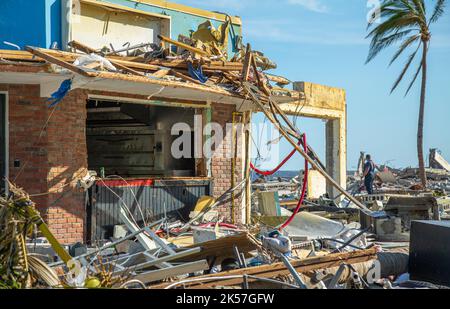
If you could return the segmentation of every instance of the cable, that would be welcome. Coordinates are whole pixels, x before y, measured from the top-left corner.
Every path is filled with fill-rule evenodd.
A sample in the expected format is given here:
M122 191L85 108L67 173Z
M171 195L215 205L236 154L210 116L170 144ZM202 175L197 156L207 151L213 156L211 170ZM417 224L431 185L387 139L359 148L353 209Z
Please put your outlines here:
M98 178L106 188L118 198L120 198L119 199L125 207L124 208L130 217L130 218L134 223L135 225L139 227L139 225L135 219L134 219L133 215L130 210L128 206L125 202L122 197L121 197L115 192L104 182L102 178Z
M122 177L118 175L111 175L106 177L107 178L118 178L120 179L127 184L127 188L129 188L135 201L136 201L137 206L143 220L145 226L147 223L143 212L140 204L137 198L133 189L132 189L130 184Z
M294 218L298 213L303 203L305 196L307 187L308 177L308 170L309 166L307 160L305 160L305 169L304 173L302 189L301 196L298 203L296 208L290 218L280 227L280 231L290 225ZM306 134L303 134L303 145L306 152L308 148L307 146L306 135Z
M44 125L41 130L38 139L33 143L33 147L35 147L40 141L43 136L44 131L46 130L55 111L57 106L54 106ZM24 163L21 168L18 172L13 181L14 182L16 182L19 177L29 162L33 154L33 151L32 151L25 162Z
M86 171L83 168L83 171L76 174L76 175L73 180L70 181L70 182L63 185L59 187L49 191L35 194L31 194L28 196L32 197L36 197L59 193L58 191L70 185L74 182L80 180L76 178L80 176L81 176L82 173Z
M252 170L253 170L257 173L264 176L270 176L277 172L279 169L285 165L287 161L289 161L296 152L298 150L294 149L293 149L289 155L280 163L277 167L270 171L264 171L257 169L250 161L250 166ZM299 141L298 145L301 145L301 142Z

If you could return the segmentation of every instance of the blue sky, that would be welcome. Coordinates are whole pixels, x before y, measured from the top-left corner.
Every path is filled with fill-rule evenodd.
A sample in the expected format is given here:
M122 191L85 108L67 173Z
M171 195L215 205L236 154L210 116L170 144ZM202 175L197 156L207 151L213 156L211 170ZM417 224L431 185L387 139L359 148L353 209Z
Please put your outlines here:
M389 61L395 50L387 50L369 64L365 65L369 42L365 39L368 11L367 0L212 0L208 1L194 0L177 0L176 2L215 11L241 16L243 20L244 41L252 44L253 49L261 50L279 65L275 73L285 76L294 81L308 81L343 88L347 91L348 117L348 168L353 169L356 165L360 150L371 153L377 163L382 164L388 161L391 166L400 167L417 166L416 138L419 95L419 83L415 85L409 95L405 98L404 93L409 81L409 76L394 94L388 94L406 59L406 55L395 64L388 68ZM439 148L450 161L450 4L447 12L432 29L433 36L429 56L429 76L424 138L425 138L424 152L428 154L428 148ZM306 132L312 145L323 158L325 141L324 124L321 120L301 119L297 120L301 130ZM297 170L303 166L303 160L297 155L286 165L285 169ZM284 140L281 144L281 156L290 151L291 147ZM435 0L426 0L427 4L434 4ZM257 116L256 121L262 121L263 117Z

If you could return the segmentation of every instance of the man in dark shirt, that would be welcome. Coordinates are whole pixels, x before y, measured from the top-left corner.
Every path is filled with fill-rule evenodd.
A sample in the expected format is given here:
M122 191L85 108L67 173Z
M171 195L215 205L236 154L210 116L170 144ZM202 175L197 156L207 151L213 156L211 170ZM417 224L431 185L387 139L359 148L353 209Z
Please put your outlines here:
M367 155L366 156L366 161L364 167L364 173L363 175L364 179L364 183L368 194L373 194L373 185L375 177L375 171L376 167L375 163L371 160L371 156L369 154Z

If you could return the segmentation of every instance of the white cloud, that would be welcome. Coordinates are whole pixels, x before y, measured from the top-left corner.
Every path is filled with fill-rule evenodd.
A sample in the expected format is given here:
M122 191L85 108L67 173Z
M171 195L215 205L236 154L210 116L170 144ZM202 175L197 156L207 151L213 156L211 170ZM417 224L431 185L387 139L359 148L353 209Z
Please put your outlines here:
M333 29L321 27L299 27L295 20L283 19L274 19L270 20L247 20L243 29L245 38L252 40L253 39L263 39L267 41L280 43L295 44L338 45L363 45L368 43L364 39L364 35L360 33L351 30L347 27L333 27Z
M302 6L308 10L320 13L324 13L328 11L328 7L320 2L320 0L288 0L288 3L292 5L298 5Z

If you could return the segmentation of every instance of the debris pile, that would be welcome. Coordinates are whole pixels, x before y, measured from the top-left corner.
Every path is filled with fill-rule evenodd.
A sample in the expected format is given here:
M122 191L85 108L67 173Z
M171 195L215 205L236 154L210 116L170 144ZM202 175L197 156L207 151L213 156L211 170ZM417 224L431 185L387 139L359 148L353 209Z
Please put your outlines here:
M288 79L282 77L269 74L263 71L276 68L276 64L259 52L251 50L250 45L244 46L240 40L235 35L231 46L228 40L228 33L233 29L229 20L216 29L208 20L188 37L180 36L177 41L158 34L160 44L152 43L135 45L118 50L106 46L100 49L96 49L76 41L68 42L72 52L50 49L37 48L29 46L25 49L29 52L1 50L0 59L11 64L24 64L38 62L48 62L54 72L68 71L86 77L99 77L139 81L166 81L192 84L222 90L235 95L243 94L242 80L251 81L269 93L277 95L298 98L299 93L283 88L291 83ZM235 52L234 56L228 55L229 49Z
M253 232L217 222L205 224L206 213L213 207L206 208L189 223L180 228L165 229L169 226L163 219L143 227L138 226L123 205L121 217L128 232L121 239L112 239L100 248L82 246L85 250L68 250L74 254L71 258L65 249L56 242L34 209L34 205L24 192L11 186L13 197L7 202L2 199L2 206L15 207L6 214L6 208L2 208L3 229L18 228L17 222L24 223L30 228L36 224L39 228L32 235L29 228L25 234L22 226L16 242L10 242L14 248L22 248L22 257L29 257L21 264L18 259L2 264L2 276L8 275L18 283L5 282L9 287L94 288L221 288L225 287L252 288L369 288L373 283L371 270L378 259L385 259L382 270L404 258L406 254L394 255L369 242L364 235L368 230L357 231L355 224L344 224L324 218L316 214L300 213L290 228L282 232L271 228L261 220ZM45 252L36 258L30 253L37 236L44 236L48 241L48 255L57 255L60 261L44 263ZM390 275L401 275L406 267L404 264L400 270L388 271ZM39 277L31 276L40 268L47 271ZM2 255L12 258L16 255L3 254L3 250L14 250L10 247L2 247ZM282 217L275 217L271 222L283 221ZM9 264L15 271L7 270ZM10 220L12 215L17 216L15 220ZM30 269L25 268L28 262Z
M251 168L262 175L273 174L297 151L305 158L304 179L282 184L278 187L258 183L254 187L259 196L254 204L253 222L247 226L237 226L220 221L213 213L216 208L230 200L234 203L235 191L242 188L247 179L241 181L218 198L202 197L191 214L189 222L172 221L168 218L146 224L137 221L126 203L120 204L119 215L123 225L117 226L116 238L109 239L100 247L89 247L78 243L68 249L61 246L43 222L26 193L12 185L8 196L0 200L0 274L6 287L141 288L256 288L337 289L398 288L408 284L408 248L412 222L416 220L439 220L445 211L433 196L412 196L407 200L390 198L382 201L358 194L360 190L360 181L351 177L350 192L341 187L326 171L325 167L306 140L306 134L300 133L272 97L280 95L294 96L299 94L280 87L290 83L287 79L263 73L276 65L248 45L244 48L234 40L236 54L229 62L227 34L231 24L227 22L216 29L209 23L202 24L189 38L183 36L177 41L160 35L161 45L147 44L129 47L123 50L94 49L79 42L71 41L70 46L76 53L28 47L28 53L3 51L0 57L9 61L47 62L54 71L66 70L86 78L126 79L136 81L166 81L178 84L220 89L253 103L273 124L295 150L273 171L260 171L255 166ZM309 199L306 191L309 167L320 174L341 193L343 201L337 202L338 198L326 197L315 200ZM411 171L394 172L387 170L378 176L381 181L379 188L385 194L402 189L402 194L419 191L404 184L417 175ZM47 253L38 258L28 253L40 236L47 240ZM295 198L294 209L281 205L277 191L288 188L288 194ZM54 95L54 105L63 98L72 87L70 79ZM446 165L435 153L433 165ZM437 177L437 186L443 186L443 177L429 173L431 177ZM44 263L45 255L58 258L52 262ZM41 269L47 272L37 277Z
M425 169L428 181L426 190L421 186L419 178L419 172L417 168L413 168L397 169L386 166L380 166L379 171L376 175L375 182L375 195L400 194L406 194L416 196L432 191L434 195L442 197L447 196L450 191L450 165L436 149L430 149L430 167ZM356 194L360 194L364 195L364 183L361 177L362 172L358 171L353 175L349 175L347 187Z

